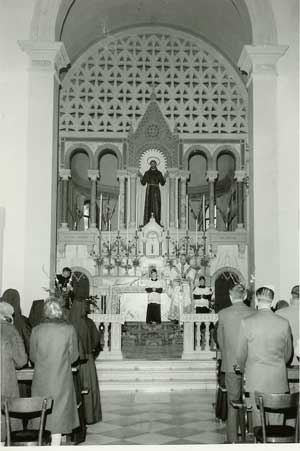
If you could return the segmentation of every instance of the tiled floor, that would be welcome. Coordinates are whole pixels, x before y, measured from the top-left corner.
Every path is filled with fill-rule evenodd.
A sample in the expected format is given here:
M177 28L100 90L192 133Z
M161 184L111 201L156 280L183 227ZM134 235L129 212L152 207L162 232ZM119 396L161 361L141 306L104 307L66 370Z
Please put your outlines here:
M215 391L206 391L195 390L187 391L160 393L126 392L112 392L106 391L101 393L103 421L97 424L88 426L86 442L82 445L142 445L201 444L214 444L223 443L225 439L225 430L224 425L215 420L214 411L212 406L215 396Z

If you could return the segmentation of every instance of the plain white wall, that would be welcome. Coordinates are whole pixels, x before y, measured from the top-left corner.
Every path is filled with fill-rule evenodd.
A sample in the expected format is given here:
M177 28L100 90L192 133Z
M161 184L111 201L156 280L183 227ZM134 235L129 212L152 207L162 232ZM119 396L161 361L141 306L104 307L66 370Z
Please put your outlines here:
M27 134L28 82L28 59L18 46L17 40L29 39L30 22L32 17L35 0L20 1L16 0L0 0L0 68L0 128L1 132L0 163L0 206L5 207L5 221L3 255L3 272L2 291L9 287L13 287L19 290L22 297L24 287L24 277L25 211L26 207L25 200L25 158ZM28 305L23 304L25 313Z
M299 0L270 0L277 24L278 38L278 43L289 46L288 52L278 61L278 96L277 101L278 137L278 210L280 273L280 285L279 299L288 299L291 287L299 282L299 152Z

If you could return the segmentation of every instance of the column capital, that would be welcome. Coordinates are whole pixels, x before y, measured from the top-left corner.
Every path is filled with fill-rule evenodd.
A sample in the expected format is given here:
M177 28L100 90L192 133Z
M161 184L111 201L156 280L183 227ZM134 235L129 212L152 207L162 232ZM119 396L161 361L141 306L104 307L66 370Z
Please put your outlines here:
M243 182L244 180L247 176L247 174L245 170L236 170L234 175L234 179L238 182Z
M190 174L190 172L186 170L179 170L178 172L178 176L183 180L187 180L189 178Z
M167 168L169 176L169 178L175 179L175 178L179 176L179 170L176 168Z
M213 182L217 179L218 175L218 171L214 170L210 170L206 172L206 180L209 182Z
M118 171L117 169L117 179L122 179L122 178L124 179L127 175L127 171L123 169L119 169Z
M100 179L99 170L95 170L91 169L89 170L88 171L88 178L92 180L92 181L96 181Z
M137 177L137 175L138 169L134 167L128 167L127 170L127 176L131 178Z
M61 179L65 181L70 179L71 177L71 170L69 169L61 168L59 171L59 175Z
M70 61L63 42L57 41L45 41L26 40L22 41L18 41L20 47L23 51L27 53L30 59L30 70L47 71L54 71L58 80L58 77L60 70L66 67L70 64Z
M252 73L253 74L270 74L277 75L276 66L277 62L286 52L289 46L283 45L256 45L258 46L245 45L241 53L240 57L238 61L238 66L242 72L246 72L250 77Z

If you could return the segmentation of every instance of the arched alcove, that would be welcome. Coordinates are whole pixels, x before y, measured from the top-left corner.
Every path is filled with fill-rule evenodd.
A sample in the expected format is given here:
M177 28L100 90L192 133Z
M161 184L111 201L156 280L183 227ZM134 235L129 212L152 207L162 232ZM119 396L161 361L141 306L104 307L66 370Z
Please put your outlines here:
M196 221L200 228L201 223L203 214L202 208L203 204L203 198L208 198L208 186L206 176L208 165L207 155L199 149L195 150L189 154L188 165L188 169L190 174L190 178L187 185L188 190L189 210L188 222L190 230L195 230L196 226Z
M74 149L70 157L70 164L71 178L68 186L69 190L68 195L68 223L73 230L84 230L88 227L90 195L90 182L88 176L88 171L90 167L90 161L89 157L84 149L78 148L79 149Z
M230 151L224 151L218 155L216 163L218 174L218 180L216 184L215 194L216 204L216 224L217 230L230 231L235 230L237 223L237 200L236 183L234 177L236 164L235 157Z
M114 151L109 148L103 149L98 158L98 165L100 177L100 181L98 187L97 199L102 203L101 207L99 203L99 212L101 209L102 215L101 230L108 230L110 222L111 230L116 230L118 227L118 210L119 190L119 186L117 178L117 172L119 165L118 157ZM100 217L97 222L97 224L100 220Z
M214 286L215 302L215 309L216 313L221 310L231 305L229 294L229 290L237 283L245 283L244 279L241 273L237 269L230 267L225 267L220 269L213 275L212 280L212 285Z

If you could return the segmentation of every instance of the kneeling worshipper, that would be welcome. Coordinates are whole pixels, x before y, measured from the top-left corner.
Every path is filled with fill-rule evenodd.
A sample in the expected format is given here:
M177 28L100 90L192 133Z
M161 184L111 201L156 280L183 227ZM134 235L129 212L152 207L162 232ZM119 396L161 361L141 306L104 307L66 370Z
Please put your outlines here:
M152 269L150 273L150 278L147 288L146 286L146 291L148 294L148 302L146 318L146 323L151 324L155 323L160 324L161 322L161 294L163 290L162 282L158 280L157 275L157 269Z
M211 301L213 292L212 292L211 288L205 286L206 282L204 276L200 276L200 278L196 278L194 284L193 297L195 312L198 313L211 313L210 302Z
M79 427L79 420L77 406L76 395L72 372L72 364L78 361L79 356L78 345L78 338L75 328L64 319L64 314L60 301L53 297L45 301L44 312L44 319L40 324L33 328L30 341L30 358L34 365L34 371L32 383L32 396L44 397L53 399L53 404L51 412L47 414L45 429L51 431L52 438L51 445L56 446L61 445L61 438L62 434L69 434L75 429ZM39 420L33 420L33 426L38 427Z
M5 302L0 302L0 320L1 342L1 404L7 398L19 397L20 396L17 378L16 369L22 368L27 362L27 357L22 339L13 324L13 307ZM0 437L1 446L3 446L6 438L5 418L4 414L1 414L1 439ZM11 424L12 430L22 430L22 420L15 418L11 418Z
M83 388L88 390L88 393L84 395L83 399L84 405L86 424L93 424L102 420L102 413L99 386L95 362L95 354L100 345L100 334L94 322L89 318L87 316L89 305L87 301L75 299L70 311L69 320L76 330L79 338L79 343L80 365L79 369L81 382Z

